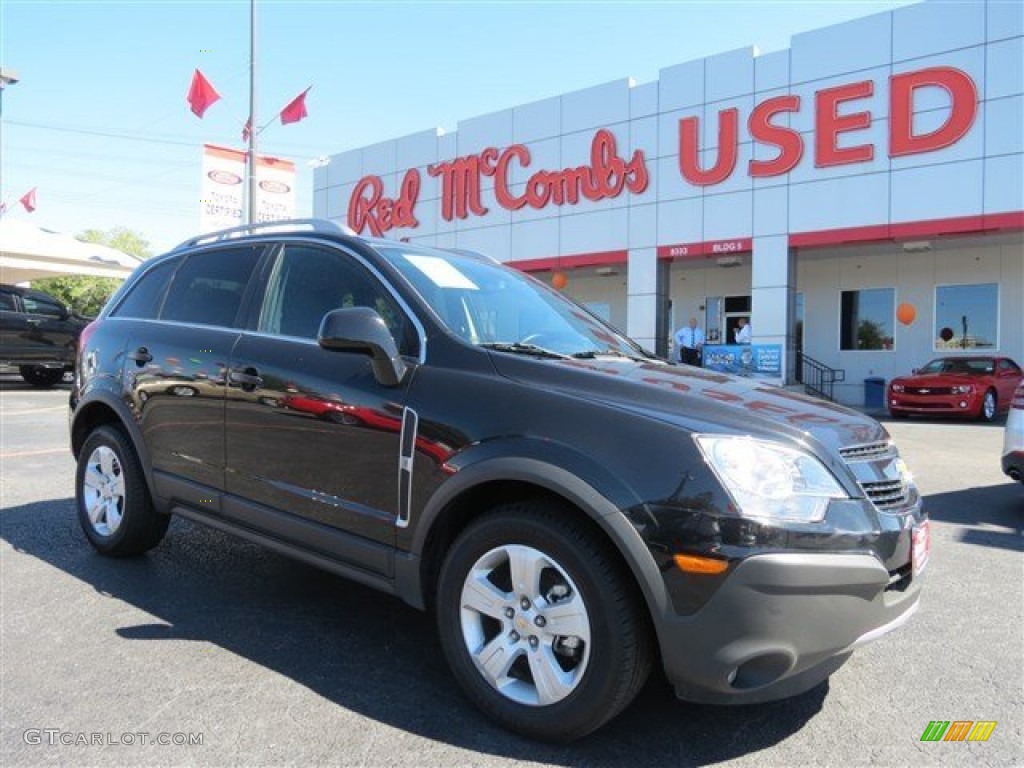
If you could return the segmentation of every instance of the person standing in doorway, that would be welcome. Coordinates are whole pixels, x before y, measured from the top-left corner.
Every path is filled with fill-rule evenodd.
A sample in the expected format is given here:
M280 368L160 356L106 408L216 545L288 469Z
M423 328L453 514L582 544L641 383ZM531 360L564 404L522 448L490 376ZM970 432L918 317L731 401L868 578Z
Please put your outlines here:
M737 322L737 327L735 333L735 344L750 344L752 332L751 327L746 317L740 317Z
M675 335L678 362L695 366L701 366L702 351L705 341L704 331L698 326L696 318L691 317L687 326L680 329Z

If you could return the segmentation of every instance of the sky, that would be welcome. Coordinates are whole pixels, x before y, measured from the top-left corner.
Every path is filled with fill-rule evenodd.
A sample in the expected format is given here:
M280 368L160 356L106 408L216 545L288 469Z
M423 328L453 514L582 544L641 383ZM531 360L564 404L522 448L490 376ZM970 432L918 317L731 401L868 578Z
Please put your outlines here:
M297 162L297 216L312 215L312 163L336 153L435 127L453 131L460 120L626 77L641 83L656 80L660 68L752 45L762 53L788 48L793 34L903 6L910 2L512 2L276 2L257 0L257 125L263 125L308 86L307 119L285 126L275 121L259 137L259 151ZM120 226L138 231L158 253L198 233L202 143L242 147L240 133L248 112L249 2L0 0L0 66L17 71L19 81L3 90L0 123L0 195L11 217L68 234ZM199 67L223 97L199 120L184 100L195 69ZM38 210L27 214L16 200L36 186Z

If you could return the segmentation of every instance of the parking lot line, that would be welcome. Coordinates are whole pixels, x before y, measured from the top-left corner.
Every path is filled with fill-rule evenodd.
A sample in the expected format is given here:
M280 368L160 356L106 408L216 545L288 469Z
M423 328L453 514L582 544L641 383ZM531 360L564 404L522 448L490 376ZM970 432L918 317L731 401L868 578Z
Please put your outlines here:
M69 448L65 445L64 447L26 451L20 451L4 453L0 453L0 459L23 457L29 456L53 454L68 452Z
M28 415L66 410L68 406L56 406L54 407L41 408L18 411L10 411L10 412L0 409L0 417L6 417Z

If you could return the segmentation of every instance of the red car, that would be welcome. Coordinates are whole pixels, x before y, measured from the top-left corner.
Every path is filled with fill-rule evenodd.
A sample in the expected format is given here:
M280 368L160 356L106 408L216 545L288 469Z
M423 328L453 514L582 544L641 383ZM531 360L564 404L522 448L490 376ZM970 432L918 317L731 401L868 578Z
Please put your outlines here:
M909 376L897 377L890 382L888 393L889 412L893 417L904 418L912 414L974 418L992 422L998 414L1008 411L1013 400L1014 391L1024 378L1021 368L1010 358L990 356L966 356L935 359Z

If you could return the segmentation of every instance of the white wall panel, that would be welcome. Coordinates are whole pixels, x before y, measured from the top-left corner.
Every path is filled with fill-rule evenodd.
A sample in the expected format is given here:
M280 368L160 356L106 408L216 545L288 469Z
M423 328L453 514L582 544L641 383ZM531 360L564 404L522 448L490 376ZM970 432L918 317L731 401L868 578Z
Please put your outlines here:
M1024 152L1024 96L1017 96L984 102L985 143L982 148L989 157L1005 154ZM979 156L983 153L978 151Z
M751 142L748 126L748 121L754 107L754 95L747 95L706 104L704 111L703 118L701 122L701 149L717 147L719 143L720 119L720 112L733 108L738 109L737 122L737 134L739 143Z
M477 251L503 262L510 260L511 256L510 247L511 243L510 226L498 226L456 232L456 247Z
M338 185L327 189L325 198L326 206L326 217L333 219L344 220L347 226L347 212L352 193L353 193L356 185L355 183L347 183ZM387 181L385 181L385 189L387 189Z
M560 139L556 137L548 139L534 141L524 144L530 153L530 161L528 166L523 167L515 157L509 164L511 181L513 185L524 184L534 174L541 170L548 171L558 170L562 167L561 160Z
M397 169L396 162L396 155L397 141L390 140L365 147L362 151L362 175L372 175L383 176L395 173Z
M654 166L656 170L653 181L656 181L657 196L659 201L698 197L703 194L703 188L692 184L683 179L678 160L676 156L671 156L658 159L654 161L648 161L649 167Z
M965 49L894 64L892 74L900 74L935 67L953 67L966 73L974 81L979 99L985 98L985 49L982 45ZM913 107L916 112L942 108L948 109L951 102L948 92L944 88L932 86L915 90Z
M661 69L659 77L659 112L664 113L689 107L703 105L705 98L705 60L699 60L687 62Z
M629 122L629 138L628 151L623 151L623 156L628 160L637 149L643 151L649 170L652 161L658 157L658 116L652 116L634 119Z
M848 177L790 185L789 222L790 232L796 233L838 228L882 224L887 223L889 207L889 182L887 173Z
M619 208L605 211L599 211L559 217L561 254L600 252L627 248L628 237L628 208Z
M442 134L438 138L438 161L445 161L451 160L457 157L459 153L458 146L458 134L454 132Z
M800 34L794 35L791 42L791 79L793 83L801 83L853 72L889 64L892 38L891 13L880 13L840 24Z
M981 44L985 42L985 4L976 2L951 3L943 2L926 2L899 8L892 12L893 22L892 54L894 61L902 61Z
M778 89L788 89L790 82L789 74L790 66L790 51L786 49L757 56L754 60L755 90L760 96L761 92Z
M465 120L459 122L457 134L457 155L463 157L467 155L476 154L489 147L503 148L513 143L513 120L514 112L511 108L502 111ZM441 155L440 160L452 159Z
M987 37L989 41L1001 40L1006 38L1024 35L1024 3L1012 1L1008 2L997 2L991 1L986 3L987 21L986 27Z
M999 157L993 157L985 159L984 188L984 210L986 214L1024 211L1024 153Z
M313 212L312 214L314 218L329 218L327 212L328 190L324 188L314 189L313 200Z
M657 203L657 244L662 245L699 242L704 242L703 215L703 202L701 197L675 201L665 201Z
M634 205L629 208L628 223L628 244L631 249L642 247L652 247L658 245L657 210L657 205L653 203L642 205Z
M1017 38L987 45L986 56L986 83L983 91L985 99L992 99L1021 94L1024 90L1024 37ZM1013 3L1020 8L1024 7L1024 3Z
M789 190L785 185L761 189L755 189L753 201L754 226L753 233L755 237L769 235L783 234L788 232L788 207Z
M736 161L734 169L729 177L717 184L704 187L704 196L749 190L753 188L753 179L748 173L748 165L752 155L753 144L748 143L738 145L736 152ZM706 170L711 168L718 160L719 151L717 148L701 151L701 168Z
M659 87L658 82L654 82L637 85L630 89L630 115L631 119L656 115L659 110L658 98L659 94Z
M892 170L966 160L983 157L986 150L985 145L986 125L989 119L986 108L980 108L972 125L967 133L954 144L934 151L896 157L891 159ZM947 108L920 113L913 115L914 135L925 135L939 129L947 122L950 112Z
M329 186L328 179L328 165L318 165L313 168L313 187L314 191L319 191L324 189Z
M715 240L731 238L750 237L753 233L753 192L749 191L704 197L704 240Z
M705 99L710 102L733 98L741 95L752 94L754 90L754 50L751 46L708 57L705 61L706 88Z
M561 97L554 97L513 108L513 137L514 143L524 143L556 137L561 133Z
M630 106L630 91L628 78L561 95L562 133L568 133L599 128L606 125L628 121Z
M344 183L357 181L363 174L363 157L361 148L332 155L329 163L326 167L327 179L325 186L332 187Z
M400 138L396 142L396 170L401 171L410 168L436 163L438 159L438 134L437 129L431 129Z
M804 153L798 165L788 174L791 183L798 183L874 173L883 173L889 171L891 163L888 153L889 141L889 119L874 119L867 128L840 133L837 138L837 146L841 149L870 144L873 148L873 158L868 161L821 167L816 167L816 135L813 131L802 134L804 145Z
M517 260L544 258L557 256L559 252L559 227L557 217L533 221L518 221L511 225L511 239L512 253Z
M891 177L891 189L892 199L891 212L893 222L924 220L971 215L981 213L983 193L983 160L965 161L892 172Z
M870 80L873 88L870 96L846 100L837 104L837 112L841 117L865 111L869 112L874 120L888 118L889 108L889 85L890 67L885 66L815 81L793 85L790 92L801 97L801 107L799 111L791 114L789 125L802 133L814 130L816 126L816 92Z

